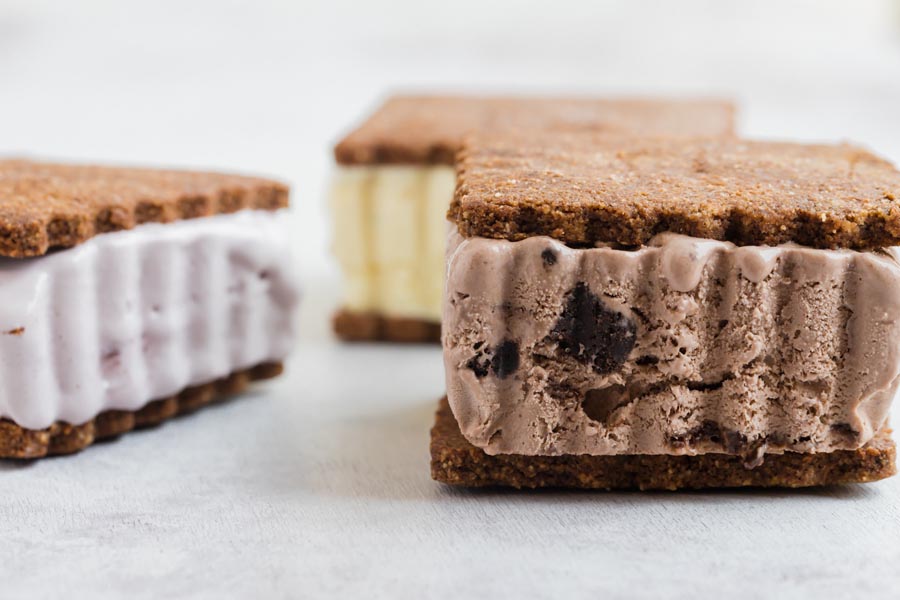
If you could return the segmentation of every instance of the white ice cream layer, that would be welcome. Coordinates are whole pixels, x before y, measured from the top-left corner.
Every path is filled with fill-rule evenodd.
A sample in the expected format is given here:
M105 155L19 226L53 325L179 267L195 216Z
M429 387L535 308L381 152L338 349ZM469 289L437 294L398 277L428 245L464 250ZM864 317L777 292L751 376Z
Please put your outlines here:
M146 224L129 231L98 235L80 246L33 259L0 259L0 415L26 428L44 428L57 421L80 424L109 409L134 411L153 400L171 396L190 386L210 382L243 368L283 359L292 348L299 291L292 265L284 212L244 211L239 213L160 224Z
M379 314L394 317L440 321L446 232L446 214L453 195L456 172L449 166L378 165L371 166L339 167L331 189L331 202L334 220L334 251L344 275L344 307L355 312Z

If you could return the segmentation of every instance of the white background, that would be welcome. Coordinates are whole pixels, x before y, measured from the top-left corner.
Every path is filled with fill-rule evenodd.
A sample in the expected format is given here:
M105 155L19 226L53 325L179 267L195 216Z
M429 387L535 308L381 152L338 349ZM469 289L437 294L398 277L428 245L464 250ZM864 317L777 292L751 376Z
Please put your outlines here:
M476 493L448 490L428 480L427 439L434 404L444 389L438 348L341 347L331 339L327 322L337 294L324 200L334 140L391 89L562 93L724 95L740 100L742 133L753 136L825 140L852 139L900 161L900 5L886 1L597 1L311 2L50 1L0 0L0 154L92 161L217 168L273 175L292 183L298 266L306 283L302 337L286 378L261 387L250 397L64 459L0 466L0 597L75 597L325 597L566 597L895 598L900 596L900 481L816 491L685 494Z

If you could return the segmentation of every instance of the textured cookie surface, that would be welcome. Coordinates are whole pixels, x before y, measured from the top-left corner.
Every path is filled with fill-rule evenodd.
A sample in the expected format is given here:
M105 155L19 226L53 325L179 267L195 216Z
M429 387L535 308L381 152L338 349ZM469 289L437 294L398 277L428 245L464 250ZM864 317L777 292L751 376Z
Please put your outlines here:
M631 246L645 243L656 234L666 231L745 245L773 245L788 242L819 248L872 249L900 244L900 173L889 163L860 148L847 145L809 145L729 139L616 139L606 136L549 134L472 136L459 156L457 189L450 213L462 235L516 240L543 234L575 246L607 243Z
M365 342L370 341L381 341L405 343L428 343L435 344L440 342L440 323L412 318L393 317L371 313L359 313L345 310L341 310L334 316L333 323L335 334L343 341Z
M721 454L709 454L694 456L648 455L593 456L588 455L548 457L509 455L488 455L465 440L445 398L441 402L431 434L431 470L433 479L447 484L471 487L497 486L520 488L562 487L566 488L666 490L738 487L803 487L870 482L890 477L896 473L896 449L889 430L882 430L869 444L857 450L815 454L790 453L767 455L763 464L753 469L745 468L740 457Z
M17 160L0 160L0 256L15 257L39 256L51 249L75 246L97 234L130 228L145 222L162 222L207 216L249 208L270 210L288 206L288 188L274 181L242 176L196 172L56 164Z
M391 98L358 128L338 143L335 149L336 162L346 165L383 164L452 164L465 135L471 132L539 130L546 129L559 132L586 131L606 134L722 136L734 134L734 106L729 102L713 100L679 100L448 96L396 96Z
M153 426L178 415L187 413L226 397L243 391L251 381L277 377L283 370L282 363L265 363L249 369L238 371L216 382L190 387L175 396L151 402L137 411L106 411L87 423L76 425L57 423L46 429L36 430L23 428L8 420L0 419L0 458L30 459L78 452L97 441L117 436L137 428Z

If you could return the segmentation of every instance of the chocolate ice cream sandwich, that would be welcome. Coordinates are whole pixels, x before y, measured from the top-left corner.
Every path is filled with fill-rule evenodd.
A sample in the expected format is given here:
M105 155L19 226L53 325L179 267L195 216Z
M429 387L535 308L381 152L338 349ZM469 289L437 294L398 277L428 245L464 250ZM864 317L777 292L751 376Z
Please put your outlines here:
M0 457L31 458L78 451L97 440L149 425L242 390L249 381L276 376L293 345L298 286L291 264L284 209L288 203L288 189L276 181L222 174L54 164L11 160L0 162Z
M455 156L466 133L473 131L517 131L524 130L587 131L605 135L626 134L728 136L734 132L734 109L728 102L697 100L620 100L508 97L399 96L391 98L359 127L338 143L334 153L338 167L331 195L335 227L333 248L344 274L344 304L334 321L335 331L343 340L379 340L403 342L439 341L446 220L445 215L453 194Z
M895 473L895 449L887 428L888 410L900 384L900 253L900 173L887 162L857 147L743 141L732 139L625 139L548 133L525 136L484 136L472 138L461 154L449 238L443 341L449 409L441 413L432 439L433 477L453 484L665 489L755 485L800 486L872 481Z

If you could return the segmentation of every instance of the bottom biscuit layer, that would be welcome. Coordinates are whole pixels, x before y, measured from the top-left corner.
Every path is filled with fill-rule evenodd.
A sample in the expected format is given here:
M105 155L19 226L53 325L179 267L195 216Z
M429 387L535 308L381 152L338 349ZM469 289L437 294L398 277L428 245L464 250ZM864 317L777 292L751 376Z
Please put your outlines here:
M346 310L342 310L335 314L333 321L334 330L337 336L344 341L379 341L403 343L440 343L440 323L410 318L390 317L372 313L358 313Z
M187 413L218 400L243 391L251 381L276 377L283 372L283 363L264 363L251 368L233 373L227 377L211 383L187 388L175 396L150 402L138 411L105 411L92 420L80 425L57 423L48 428L39 430L25 429L6 419L0 420L0 458L12 458L27 459L78 452L96 441L117 436L134 429L156 425L175 416Z
M489 455L468 442L462 435L445 397L440 404L431 434L431 471L433 480L449 484L470 487L499 486L521 488L559 487L564 488L666 490L739 487L787 487L791 488L877 481L896 474L896 449L888 429L883 429L865 446L859 449L813 454L789 453L767 455L763 464L755 469L745 469L741 457L722 454L709 454L693 456L645 455L594 456L588 455L554 456Z

